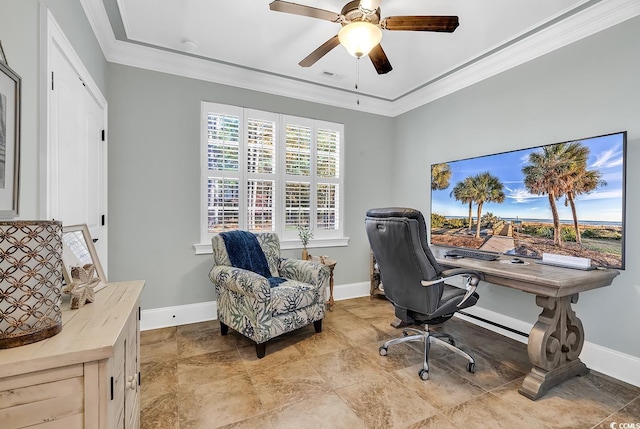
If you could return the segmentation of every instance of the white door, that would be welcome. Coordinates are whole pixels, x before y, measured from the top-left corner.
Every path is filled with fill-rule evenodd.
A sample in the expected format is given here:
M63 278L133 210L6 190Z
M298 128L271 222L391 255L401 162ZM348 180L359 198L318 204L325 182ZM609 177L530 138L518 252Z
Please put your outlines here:
M106 194L106 144L104 140L104 109L89 90L74 66L57 43L50 43L49 56L49 90L48 104L49 126L47 202L47 217L62 221L63 225L87 224L103 269L107 273Z

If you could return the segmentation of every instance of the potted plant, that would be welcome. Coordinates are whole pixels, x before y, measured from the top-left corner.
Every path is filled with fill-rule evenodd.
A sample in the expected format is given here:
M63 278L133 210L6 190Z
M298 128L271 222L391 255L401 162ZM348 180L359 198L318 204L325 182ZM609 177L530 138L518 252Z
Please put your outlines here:
M309 259L309 256L307 248L310 239L313 238L313 232L308 225L299 225L296 227L298 231L298 235L301 241L303 246L302 255L302 259L305 260Z

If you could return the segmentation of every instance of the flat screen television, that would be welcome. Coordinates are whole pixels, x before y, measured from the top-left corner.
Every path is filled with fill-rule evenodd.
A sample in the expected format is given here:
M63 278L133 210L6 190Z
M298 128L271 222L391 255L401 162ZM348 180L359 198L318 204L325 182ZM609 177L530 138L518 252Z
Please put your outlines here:
M625 183L626 131L600 136L436 164L431 165L431 202L430 243L434 245L494 252L541 259L543 253L547 253L589 258L594 266L625 269Z

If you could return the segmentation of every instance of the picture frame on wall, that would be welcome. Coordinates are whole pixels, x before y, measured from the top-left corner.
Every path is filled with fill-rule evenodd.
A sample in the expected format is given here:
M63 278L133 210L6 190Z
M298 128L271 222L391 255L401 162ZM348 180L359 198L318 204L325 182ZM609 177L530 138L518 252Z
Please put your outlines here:
M21 79L4 61L0 61L0 218L13 218L19 215L19 183L20 161L20 115Z

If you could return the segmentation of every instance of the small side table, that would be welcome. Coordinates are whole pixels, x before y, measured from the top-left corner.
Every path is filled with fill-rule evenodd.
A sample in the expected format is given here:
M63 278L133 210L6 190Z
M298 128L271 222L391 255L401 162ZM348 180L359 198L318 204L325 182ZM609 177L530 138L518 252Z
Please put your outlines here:
M332 259L327 256L311 256L310 254L308 260L315 262L320 263L326 266L330 269L330 280L329 284L330 288L330 295L329 300L326 304L330 311L333 311L334 303L333 291L334 287L334 276L333 278L334 269L338 261Z
M379 269L376 261L372 251L370 254L370 296L372 299L377 295L384 295L384 292Z

